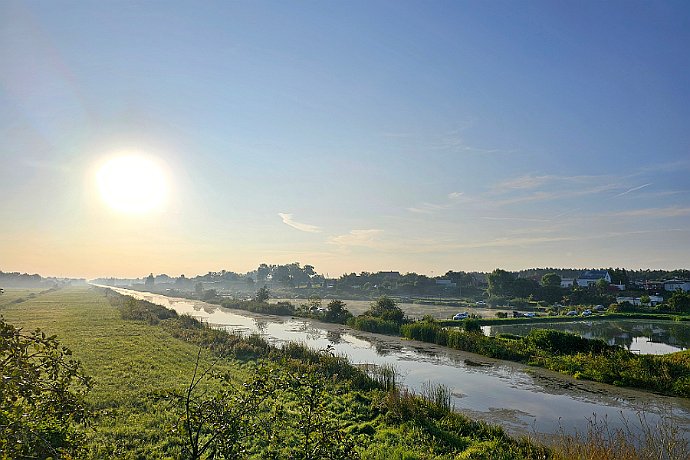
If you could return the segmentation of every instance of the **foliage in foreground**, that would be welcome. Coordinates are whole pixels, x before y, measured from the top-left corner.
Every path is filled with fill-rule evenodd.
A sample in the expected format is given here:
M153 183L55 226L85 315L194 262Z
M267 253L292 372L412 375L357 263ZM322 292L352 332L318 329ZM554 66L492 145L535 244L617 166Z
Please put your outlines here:
M639 413L636 420L623 419L622 427L617 429L610 429L607 419L599 419L595 417L589 420L587 431L583 433L567 434L561 429L559 436L558 448L555 452L554 458L558 460L666 460L685 459L690 458L690 441L683 436L682 430L668 419L663 419L656 423L649 423L644 414Z
M39 329L27 334L0 318L0 416L0 458L46 458L77 454L84 439L75 427L86 413L84 397L90 386L90 379L84 375L80 363L71 358L71 351L59 343L55 336L48 336Z
M401 326L401 332L404 337L433 343L494 358L514 361L542 367L572 375L578 378L616 385L644 389L675 396L690 397L690 351L683 351L665 355L637 355L615 345L609 345L600 340L585 339L574 334L549 329L535 329L525 336L507 335L488 337L479 332L468 332L453 328L446 328L433 321L421 321Z

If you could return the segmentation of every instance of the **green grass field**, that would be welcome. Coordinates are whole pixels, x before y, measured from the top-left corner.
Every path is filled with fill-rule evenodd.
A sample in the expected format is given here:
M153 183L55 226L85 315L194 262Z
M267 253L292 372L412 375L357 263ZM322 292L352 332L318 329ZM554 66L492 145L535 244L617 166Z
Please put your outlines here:
M168 402L155 397L163 390L183 390L190 381L199 347L173 338L161 329L138 322L122 320L118 311L96 290L89 288L68 288L41 294L24 290L20 291L10 290L3 296L0 305L0 314L10 323L28 330L39 328L50 334L56 334L61 343L72 349L75 357L81 361L87 374L94 377L94 386L87 399L96 410L96 415L87 429L89 450L86 455L91 458L160 458L163 452L175 452L175 448L169 445L168 431L178 416ZM208 352L202 352L201 366L208 366L213 359ZM218 363L215 367L231 369L228 363ZM25 302L15 303L16 298L27 298Z

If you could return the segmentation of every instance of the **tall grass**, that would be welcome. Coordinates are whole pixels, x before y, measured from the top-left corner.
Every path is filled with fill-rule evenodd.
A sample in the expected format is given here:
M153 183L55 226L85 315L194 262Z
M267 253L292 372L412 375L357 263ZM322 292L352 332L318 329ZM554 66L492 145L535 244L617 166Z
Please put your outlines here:
M450 412L454 410L454 406L452 402L452 392L447 386L440 384L435 384L430 381L428 381L422 384L421 397L434 407L445 412Z
M637 413L637 420L629 420L621 415L623 423L621 428L611 429L606 418L600 419L595 416L589 421L586 431L573 434L566 434L562 428L555 443L554 458L560 460L685 460L690 458L690 442L687 438L685 433L667 417L663 418L658 423L650 423L644 413Z

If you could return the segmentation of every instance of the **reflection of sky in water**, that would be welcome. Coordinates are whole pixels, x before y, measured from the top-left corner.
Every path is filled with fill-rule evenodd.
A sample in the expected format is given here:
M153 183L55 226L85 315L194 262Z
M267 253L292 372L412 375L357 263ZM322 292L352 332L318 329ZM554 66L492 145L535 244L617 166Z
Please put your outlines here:
M690 344L690 324L685 322L637 320L600 320L588 321L576 320L568 323L540 323L485 326L481 329L488 335L494 336L499 333L505 333L525 335L533 328L546 328L573 333L589 339L594 338L603 340L612 345L617 344L637 353L644 354L667 354L687 349Z
M459 353L448 352L441 347L435 347L434 353L416 351L414 346L415 342L392 343L386 342L375 344L354 335L345 328L334 327L331 331L319 327L319 323L283 317L267 316L257 319L236 314L229 310L192 301L171 299L153 294L125 292L173 308L180 314L188 313L214 326L245 334L258 333L276 346L288 341L302 342L315 349L324 349L330 345L335 353L346 356L355 364L373 363L393 365L398 371L405 385L419 392L428 381L448 386L454 395L453 402L457 409L468 410L474 415L487 417L523 433L530 432L555 433L561 425L567 431L586 429L588 419L595 413L599 419L606 417L612 426L619 424L621 413L631 420L637 420L636 413L642 410L648 411L648 421L654 423L657 419L654 413L673 413L687 434L690 430L690 402L679 398L670 398L626 390L613 389L614 395L597 393L597 389L606 387L576 381L548 373L535 373L536 377L512 366L497 364L482 357L472 358L478 363L466 363ZM553 390L554 382L557 387L568 387L562 394ZM647 407L640 404L640 400L648 401Z

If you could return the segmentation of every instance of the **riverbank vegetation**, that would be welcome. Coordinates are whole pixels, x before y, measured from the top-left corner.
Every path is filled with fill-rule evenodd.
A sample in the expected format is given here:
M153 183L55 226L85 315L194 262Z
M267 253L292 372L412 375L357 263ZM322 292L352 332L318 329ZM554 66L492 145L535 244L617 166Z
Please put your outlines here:
M665 355L637 355L615 345L609 345L600 340L586 339L574 334L546 329L534 329L525 336L505 334L489 338L479 331L471 331L445 327L435 321L429 319L403 325L400 333L407 338L433 343L494 358L509 360L542 367L571 375L575 377L615 385L648 390L668 395L690 397L690 351L683 351Z
M384 295L371 304L371 308L362 314L349 320L348 325L356 329L370 332L386 334L399 334L401 326L410 321L396 304L394 300Z
M531 441L513 439L499 427L476 421L452 411L447 389L430 385L421 396L396 386L389 370L367 372L349 364L345 358L332 355L328 350L316 351L295 343L276 349L258 336L244 337L214 329L193 319L149 303L85 288L69 288L37 296L29 301L2 306L2 314L7 322L28 331L41 326L72 350L84 373L93 379L91 391L83 397L87 407L85 423L78 425L81 449L75 458L315 458L414 459L477 458L534 459L551 457L551 451Z
M215 303L219 303L223 308L238 309L256 313L288 316L295 316L314 319L321 321L333 323L344 324L354 316L347 310L345 302L336 299L330 300L325 308L322 305L322 299L317 296L313 296L304 303L296 307L292 303L285 301L281 301L274 303L269 303L270 291L264 286L258 290L254 298L250 300L221 299L213 299Z

